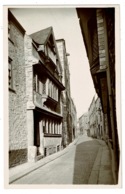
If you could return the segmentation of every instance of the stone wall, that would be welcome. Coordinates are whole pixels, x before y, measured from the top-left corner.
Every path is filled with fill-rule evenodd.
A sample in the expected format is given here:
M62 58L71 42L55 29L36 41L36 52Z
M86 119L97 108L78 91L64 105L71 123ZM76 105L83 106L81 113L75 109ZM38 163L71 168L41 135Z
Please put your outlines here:
M44 137L44 147L51 146L56 146L61 145L62 140L61 136L60 138L54 137Z
M100 70L101 69L105 69L106 67L106 57L105 42L105 36L104 25L104 21L103 10L101 9L97 9L96 16L97 14L97 26L98 36L99 52Z
M62 144L62 138L60 137L61 138L53 137L44 137L44 156L47 156L52 154L61 150Z
M24 41L25 51L25 64L26 68L25 66L26 78L26 88L27 104L27 109L34 109L33 98L33 65L38 63L39 59L35 58L32 53L33 49L32 40L28 35L25 35Z
M62 130L62 141L63 147L66 147L68 144L68 138L69 140L68 133L67 117L68 110L67 109L66 102L67 104L67 98L66 93L67 89L66 85L66 65L67 61L66 56L66 52L65 41L62 39L58 40L57 41L57 46L58 50L61 63L62 69L62 82L63 84L66 88L62 93L63 109L63 115Z
M24 50L24 36L20 29L16 26L14 22L10 21L10 26L11 36L9 40L8 41L8 50L9 56L12 60L13 84L13 90L9 89L9 165L10 167L25 162L27 159L27 140L26 119L26 88L25 71Z

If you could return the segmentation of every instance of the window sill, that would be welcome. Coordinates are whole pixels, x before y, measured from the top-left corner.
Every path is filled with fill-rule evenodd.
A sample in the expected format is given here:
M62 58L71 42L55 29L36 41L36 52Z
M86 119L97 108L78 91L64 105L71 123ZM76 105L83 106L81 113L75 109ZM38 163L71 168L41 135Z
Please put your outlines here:
M16 94L16 91L14 89L10 88L9 87L9 91L10 91Z
M60 134L56 134L44 133L44 137L62 137L62 135Z

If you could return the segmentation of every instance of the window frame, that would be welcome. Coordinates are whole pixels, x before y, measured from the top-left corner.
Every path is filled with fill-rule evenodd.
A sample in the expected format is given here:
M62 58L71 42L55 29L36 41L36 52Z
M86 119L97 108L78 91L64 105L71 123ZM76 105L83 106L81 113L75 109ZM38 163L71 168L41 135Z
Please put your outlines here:
M14 45L13 37L11 31L11 21L9 19L8 24L8 38L10 42Z
M13 63L12 65L13 60L9 57L8 58L8 86L10 90L15 91L14 89L13 76ZM10 76L10 74L11 74L11 75Z

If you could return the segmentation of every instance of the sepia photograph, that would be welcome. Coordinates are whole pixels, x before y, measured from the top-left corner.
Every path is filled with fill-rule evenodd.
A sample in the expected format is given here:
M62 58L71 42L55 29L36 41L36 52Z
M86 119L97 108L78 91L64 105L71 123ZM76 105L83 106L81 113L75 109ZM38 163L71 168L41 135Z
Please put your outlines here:
M6 61L8 61L8 128L6 131L8 145L6 151L7 182L9 186L13 188L17 186L20 188L27 186L43 186L47 187L56 186L78 186L83 188L87 186L95 186L100 188L106 186L113 188L120 186L121 178L121 130L119 122L120 98L120 65L118 53L118 41L121 39L117 36L117 30L119 27L119 15L116 17L119 12L119 5L81 6L4 6L4 16L6 20L6 35L7 49Z

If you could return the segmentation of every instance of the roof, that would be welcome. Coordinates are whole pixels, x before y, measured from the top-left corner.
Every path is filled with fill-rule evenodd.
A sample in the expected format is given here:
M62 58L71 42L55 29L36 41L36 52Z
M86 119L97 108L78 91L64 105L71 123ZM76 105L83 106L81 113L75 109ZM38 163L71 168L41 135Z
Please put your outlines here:
M52 32L52 27L48 27L48 28L38 31L30 35L30 36L36 43L42 45L40 44L45 44L49 37Z

